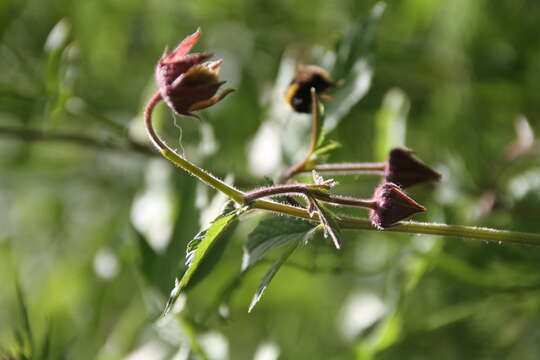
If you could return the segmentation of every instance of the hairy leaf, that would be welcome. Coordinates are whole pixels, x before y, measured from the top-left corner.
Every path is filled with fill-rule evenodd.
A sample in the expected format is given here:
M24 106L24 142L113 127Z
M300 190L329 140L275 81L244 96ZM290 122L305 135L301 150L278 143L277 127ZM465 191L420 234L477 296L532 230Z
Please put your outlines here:
M308 231L315 227L312 223L299 219L288 217L271 217L260 222L256 228L249 234L248 239L244 247L244 254L241 269L244 271L255 264L269 252L275 249L291 242L299 239L305 235Z
M204 271L202 264L203 260L207 257L214 246L221 240L228 229L234 224L236 219L245 209L237 209L225 213L221 215L212 222L208 228L203 230L193 238L187 246L186 257L186 263L187 269L180 280L176 280L174 289L172 290L164 312L164 314L168 313L183 290L189 285L191 280L195 277L198 272Z
M320 204L317 200L310 196L308 196L308 210L311 215L316 213L319 217L322 226L324 231L324 236L326 239L329 235L338 250L341 246L340 235L340 230L338 222L336 216L328 209L324 205Z

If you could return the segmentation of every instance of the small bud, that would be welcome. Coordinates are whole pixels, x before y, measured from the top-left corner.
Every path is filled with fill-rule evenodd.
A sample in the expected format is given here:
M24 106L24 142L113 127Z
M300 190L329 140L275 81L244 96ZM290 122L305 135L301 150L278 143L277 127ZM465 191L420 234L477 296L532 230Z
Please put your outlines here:
M388 159L385 165L384 176L385 181L397 184L404 188L421 183L429 181L436 181L441 178L441 174L437 172L413 156L414 152L405 148L394 148L389 153Z
M403 192L400 187L393 183L383 183L376 188L372 199L376 205L374 209L370 210L370 220L375 227L381 230L387 228L404 219L417 213L427 211L424 207L417 203Z
M176 113L189 116L194 116L191 112L209 107L222 99L234 90L228 89L216 96L218 90L226 81L219 81L219 69L222 63L222 60L200 63L213 55L206 53L200 53L188 54L200 37L200 30L197 30L195 33L185 38L172 53L168 54L166 51L157 64L155 74L156 80L159 86L159 90L162 97L169 107L173 109Z
M311 96L310 89L315 87L317 94L322 94L326 89L337 85L332 81L328 72L322 68L314 65L300 66L294 78L287 89L285 96L286 100L296 112L305 113L311 113Z

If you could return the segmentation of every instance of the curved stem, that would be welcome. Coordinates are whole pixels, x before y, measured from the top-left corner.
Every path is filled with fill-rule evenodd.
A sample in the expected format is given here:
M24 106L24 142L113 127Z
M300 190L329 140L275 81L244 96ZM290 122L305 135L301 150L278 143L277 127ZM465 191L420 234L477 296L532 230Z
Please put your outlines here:
M308 195L317 196L320 192L309 188L309 184L280 184L282 185L277 185L254 190L249 192L245 194L245 199L247 203L249 203L257 199L267 197L282 195Z
M171 162L184 170L190 174L193 175L210 186L223 193L236 202L241 205L245 204L244 193L227 184L213 175L200 168L183 157L179 155L162 141L154 130L152 122L152 114L156 104L162 99L159 91L152 96L147 105L144 112L144 121L147 133L153 144L162 155Z
M540 246L540 234L517 232L470 226L440 224L409 221L411 222L401 222L383 231L419 234L426 234L468 238L505 243L516 243ZM152 123L152 113L155 105L162 99L158 91L150 100L144 112L146 130L153 144L163 156L173 163L212 187L222 192L239 204L245 204L247 195L223 182L177 154L164 143L155 132ZM306 209L271 201L254 198L250 204L250 208L266 210L297 217L312 221L319 221L317 214L311 217ZM341 229L364 230L378 230L373 227L369 219L340 216L338 221ZM342 200L347 198L339 197L334 197ZM330 196L321 192L324 196Z
M407 222L401 222L383 231L417 234L425 234L467 238L504 243L515 243L540 246L540 234L518 232L471 226L453 225L409 221ZM311 221L319 221L317 216L311 217L306 210L301 208L266 200L256 200L251 204L251 208L266 210L289 215L305 219ZM340 216L338 222L342 229L359 230L371 230L380 231L373 227L369 219Z
M148 102L145 108L144 113L144 122L147 133L152 143L160 152L168 146L163 143L159 137L155 132L152 122L152 117L153 111L158 102L162 100L161 94L158 90L151 98Z
M292 184L286 185L278 185L259 189L246 193L244 198L247 204L248 203L260 198L282 195L308 195L325 202L335 204L367 208L373 209L376 208L376 202L370 199L361 199L352 197L331 195L327 193L313 188L319 185L305 184Z

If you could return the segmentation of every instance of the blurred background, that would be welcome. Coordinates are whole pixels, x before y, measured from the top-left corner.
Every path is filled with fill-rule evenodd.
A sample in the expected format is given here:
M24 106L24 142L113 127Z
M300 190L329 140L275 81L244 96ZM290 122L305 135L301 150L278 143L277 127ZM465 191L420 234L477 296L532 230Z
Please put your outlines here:
M540 248L430 236L416 236L366 231L345 233L343 248L337 252L328 241L317 239L299 250L280 271L253 312L247 313L250 300L271 260L241 277L242 244L261 217L249 214L235 231L221 259L205 279L180 299L181 312L165 318L159 317L176 276L183 271L186 244L219 210L224 200L152 152L142 129L142 108L156 88L153 77L154 67L162 53L201 26L203 35L195 51L210 51L224 60L222 78L238 90L213 108L200 113L202 121L175 116L162 105L156 112L160 131L170 144L198 164L244 189L263 185L304 154L308 141L309 117L293 114L282 97L298 63L319 63L345 82L328 104L327 135L343 145L330 154L330 161L382 161L390 145L406 145L443 174L441 183L413 188L409 193L429 209L418 220L485 226L531 232L540 232L540 156L534 134L540 120L540 2L532 0L480 1L411 0L382 2L350 0L244 1L70 0L1 0L0 9L0 265L0 357L7 359L299 359L537 359L540 355ZM379 180L374 177L338 177L340 193L368 197Z

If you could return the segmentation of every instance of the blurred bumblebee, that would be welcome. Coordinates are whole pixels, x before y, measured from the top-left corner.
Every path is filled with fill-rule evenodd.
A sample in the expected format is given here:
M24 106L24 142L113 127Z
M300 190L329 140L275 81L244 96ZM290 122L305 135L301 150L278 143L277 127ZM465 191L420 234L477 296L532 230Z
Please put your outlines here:
M331 78L328 72L319 66L313 65L303 65L298 68L295 76L287 88L285 95L286 100L296 112L305 113L311 113L311 105L312 105L310 89L313 87L322 100L327 100L331 98L328 96L321 95L323 92L332 87L339 86Z

